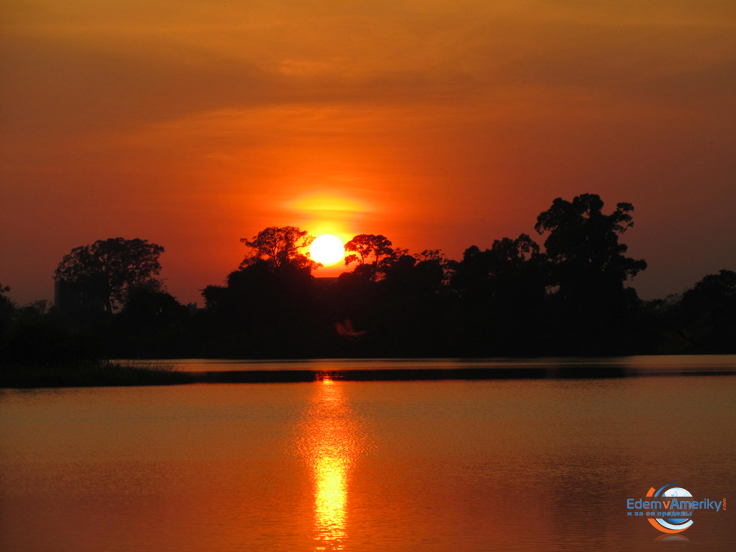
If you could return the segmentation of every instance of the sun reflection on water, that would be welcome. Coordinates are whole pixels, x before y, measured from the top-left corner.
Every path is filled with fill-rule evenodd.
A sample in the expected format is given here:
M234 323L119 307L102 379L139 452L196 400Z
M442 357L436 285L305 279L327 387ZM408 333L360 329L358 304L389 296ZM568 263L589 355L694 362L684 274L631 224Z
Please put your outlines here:
M315 513L317 529L323 539L330 541L336 541L345 537L345 526L347 495L346 475L347 467L340 459L326 455L317 460L314 467L316 483L315 502Z
M348 492L350 473L355 462L365 448L366 436L359 418L350 407L341 383L327 378L318 383L314 397L300 425L299 450L308 462L314 483L314 516L317 544L317 550L344 550L343 542L347 535L346 528L348 509Z

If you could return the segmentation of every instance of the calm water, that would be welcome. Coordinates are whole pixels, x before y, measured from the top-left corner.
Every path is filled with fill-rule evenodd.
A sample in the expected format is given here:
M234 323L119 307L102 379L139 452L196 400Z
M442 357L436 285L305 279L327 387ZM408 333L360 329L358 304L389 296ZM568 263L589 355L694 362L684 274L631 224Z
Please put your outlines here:
M377 550L381 551L550 550L658 550L683 547L655 540L660 534L643 519L626 518L625 498L644 496L649 488L677 482L698 497L730 498L736 482L736 376L707 376L572 380L399 382L324 382L293 384L211 385L147 388L109 388L0 392L0 551L226 551ZM702 513L685 533L691 550L734 550L731 511L714 514Z

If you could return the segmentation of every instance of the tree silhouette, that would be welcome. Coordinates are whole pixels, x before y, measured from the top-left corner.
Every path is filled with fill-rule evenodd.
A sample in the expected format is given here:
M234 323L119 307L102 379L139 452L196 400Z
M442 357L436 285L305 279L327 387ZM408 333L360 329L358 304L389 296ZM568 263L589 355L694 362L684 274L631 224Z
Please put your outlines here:
M619 241L619 237L634 225L631 214L634 208L630 203L618 203L613 213L606 215L602 212L604 204L597 194L583 194L574 198L572 202L557 198L549 209L539 215L535 229L541 234L549 233L544 244L550 265L551 284L559 287L553 298L554 311L559 315L554 327L560 334L555 340L564 347L573 347L576 354L615 348L614 342L624 339L624 334L631 325L631 315L639 301L634 289L625 287L623 283L648 267L646 262L625 256L628 247Z
M725 303L736 301L736 272L728 270L721 270L716 274L708 275L695 284L693 288L688 290L683 294L682 301L683 305L694 310L707 310L717 308L721 306Z
M251 239L244 238L240 239L250 250L240 265L241 269L261 261L265 262L273 270L281 270L289 266L297 268L307 268L311 270L321 265L312 260L309 253L302 253L301 250L309 247L315 238L304 231L292 226L280 227L274 227L264 229Z
M544 244L548 258L554 265L556 278L563 295L574 293L581 287L588 287L590 283L598 283L604 280L611 285L618 286L648 266L644 260L635 260L624 255L628 248L625 244L619 243L619 236L634 225L630 212L635 208L629 203L618 203L615 211L609 215L602 214L603 202L597 194L582 194L569 202L559 198L555 199L551 207L539 215L534 229L540 234L549 233Z
M482 356L492 351L507 354L518 354L523 351L528 354L534 351L534 344L530 342L529 335L538 335L545 298L545 292L549 279L545 264L545 258L538 245L526 234L521 234L517 239L505 238L494 241L492 248L482 251L476 245L465 250L462 262L449 262L452 272L450 288L458 300L459 319L453 327L462 333L457 338L458 342L464 343L465 349Z
M139 333L152 332L184 325L190 317L187 307L183 306L171 294L161 291L146 289L138 289L131 294L123 308L117 316L115 321L119 326L127 331Z
M397 255L397 251L392 247L392 243L389 239L382 235L364 234L354 236L350 241L345 244L345 251L351 253L344 258L346 266L354 262L359 263L353 271L358 275L362 276L372 281L376 280L379 274L385 272L386 268Z
M227 285L223 292L213 290L213 313L224 327L240 334L237 349L251 355L255 351L271 356L299 354L299 348L306 340L312 314L311 301L314 278L311 274L309 266L299 266L298 262L288 263L281 269L275 269L267 260L259 259L251 264L230 273L227 278Z
M428 249L413 255L418 261L425 261L434 260L438 261L443 264L447 262L445 254L439 249Z
M439 254L434 257L430 257L419 255L402 255L386 267L385 274L386 289L390 292L395 291L400 295L415 294L430 295L441 291L445 278L445 269L444 257Z
M206 308L194 313L160 290L159 257L164 247L141 240L110 239L74 249L59 265L54 276L81 308L78 317L66 315L58 302L50 311L43 301L19 307L7 297L8 287L0 285L0 365L5 358L16 362L115 357L307 358L548 356L704 353L734 353L736 345L736 271L725 270L706 276L682 295L642 303L627 282L647 267L644 261L629 257L621 236L633 226L633 205L621 202L606 212L598 194L582 194L569 201L559 198L537 217L535 228L544 238L544 247L526 234L495 240L490 248L468 247L459 261L449 260L437 249L410 255L381 234L359 234L346 244L348 269L337 278L314 278L311 271L317 264L305 253L313 238L297 227L268 227L251 239L242 240L249 250L243 262L221 282L201 289Z
M209 285L200 291L202 296L205 301L205 308L212 311L216 310L225 294L227 290L226 286Z
M680 322L681 332L689 340L711 352L727 352L736 342L736 272L728 270L721 270L716 274L708 275L695 284L693 288L684 292L680 304L682 315Z
M16 307L13 301L4 294L8 293L12 289L8 286L3 286L0 282L0 331L2 331L4 325L12 319L15 313Z
M516 291L522 292L517 288L523 283L520 278L523 269L530 261L535 260L537 272L539 272L540 248L527 234L522 234L515 240L505 238L494 241L492 248L482 251L476 246L472 246L465 251L462 262L451 261L450 265L454 272L452 280L452 287L462 296L488 292L494 295ZM544 282L541 289L544 290Z
M158 278L161 268L158 257L165 251L162 246L139 239L112 238L105 240L99 240L92 244L75 248L65 256L55 271L54 279L71 292L101 301L106 312L111 313L126 301L128 296L134 289L143 287L157 291L163 287L162 281Z

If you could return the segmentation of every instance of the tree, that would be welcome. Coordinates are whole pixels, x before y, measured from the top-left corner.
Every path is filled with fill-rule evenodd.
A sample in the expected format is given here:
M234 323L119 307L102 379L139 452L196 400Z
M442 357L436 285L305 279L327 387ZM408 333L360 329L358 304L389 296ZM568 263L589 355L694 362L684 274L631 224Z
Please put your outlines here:
M422 295L427 297L440 292L444 284L445 276L443 259L439 257L423 259L419 256L402 255L388 266L385 271L385 277L383 281L389 295L393 294L397 296L405 297L409 295Z
M392 247L392 243L389 239L382 235L364 234L357 235L345 244L345 251L351 253L344 258L346 266L354 262L359 263L354 270L355 273L365 277L371 281L375 281L380 273L384 273L388 265L396 258L401 256L405 251L396 250Z
M540 247L526 234L521 234L517 239L505 238L495 240L491 248L484 251L474 245L466 250L461 262L451 261L450 266L453 272L450 282L450 288L457 298L459 318L452 328L458 333L456 341L463 344L464 349L476 355L534 353L536 344L529 339L529 335L538 335L544 308L545 292L548 281L544 255L540 253Z
M527 296L531 290L525 286L528 280L533 280L533 287L538 294L540 287L544 292L545 282L541 276L540 265L542 260L539 246L526 234L522 234L515 240L505 238L494 241L492 248L482 251L476 246L472 246L464 252L463 260L459 262L451 261L450 265L454 272L452 280L452 288L462 296L488 293L495 296L509 293Z
M164 285L158 277L161 269L159 258L164 251L162 246L139 239L112 238L105 240L99 240L90 245L77 247L65 256L55 271L54 278L66 292L82 296L89 300L99 300L107 313L112 313L125 303L130 293L139 287L159 291Z
M146 333L180 327L186 324L190 318L189 311L186 306L180 304L173 296L166 292L141 288L131 294L124 307L116 317L116 322L121 328L134 333Z
M736 272L724 269L715 274L708 275L695 284L693 288L688 290L683 294L682 301L683 305L694 311L701 310L708 310L717 309L727 303L736 301Z
M429 260L437 261L444 265L447 261L445 254L439 249L428 249L413 255L418 261L431 261Z
M230 341L227 349L231 355L263 355L270 356L302 354L309 343L309 337L313 324L312 296L314 280L309 267L300 267L295 263L288 263L282 268L274 268L274 264L262 259L257 259L252 263L228 274L226 288L205 287L208 310L220 326L221 337Z
M604 204L597 194L583 194L574 198L572 202L557 198L549 209L539 215L535 229L541 234L549 233L544 244L550 267L550 284L558 290L549 297L556 318L550 329L558 335L554 340L565 354L619 353L636 340L634 319L639 301L635 289L623 286L625 282L647 268L647 262L624 256L628 248L618 240L634 224L631 213L635 207L629 203L618 203L615 210L609 216L602 212Z
M15 303L8 297L4 295L12 289L8 286L3 286L0 282L0 331L5 323L11 321L15 315L16 309Z
M269 227L263 230L251 239L244 238L240 239L250 250L246 255L240 266L241 269L253 265L259 261L265 261L272 270L282 270L288 267L311 270L321 265L312 260L309 253L302 253L301 250L309 247L315 238L299 228L291 226L284 227Z
M619 242L619 237L634 225L631 214L634 208L631 203L618 203L615 211L609 215L602 214L604 203L597 194L582 194L569 202L559 198L555 199L551 207L539 215L534 229L540 234L549 233L544 244L547 256L554 268L553 275L563 295L570 296L593 287L623 288L623 282L635 276L647 267L645 260L636 260L625 256L627 246Z
M227 291L227 287L214 285L209 285L200 291L205 303L205 308L208 310L213 311L217 309L222 299Z
M699 346L710 352L733 352L736 341L736 272L724 269L715 274L708 275L696 283L694 287L684 292L680 304L682 313L681 324L686 337Z

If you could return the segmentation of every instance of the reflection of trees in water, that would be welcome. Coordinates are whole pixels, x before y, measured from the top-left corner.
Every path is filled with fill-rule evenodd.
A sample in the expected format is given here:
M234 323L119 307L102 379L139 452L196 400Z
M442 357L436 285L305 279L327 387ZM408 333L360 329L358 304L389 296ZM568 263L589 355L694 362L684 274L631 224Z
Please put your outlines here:
M316 391L311 403L300 422L297 443L298 453L308 461L314 484L314 516L319 550L341 550L346 536L346 525L349 481L351 468L367 447L367 438L361 421L349 406L341 383L326 379L316 384Z

